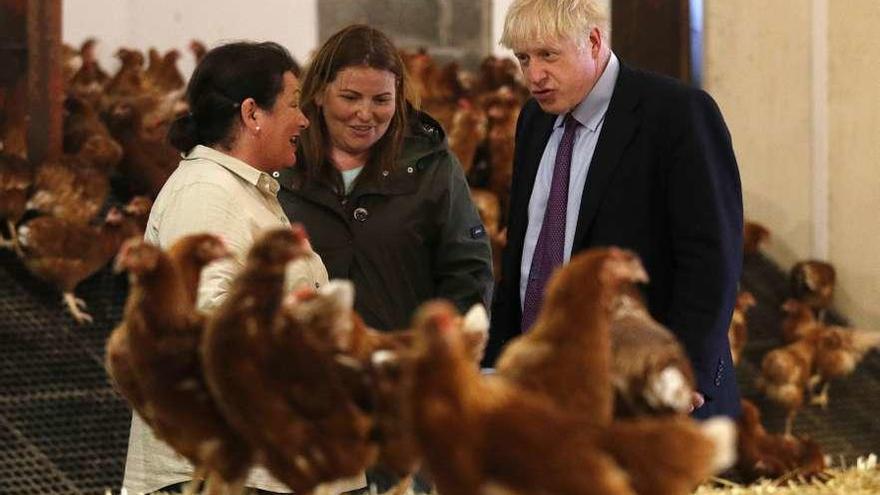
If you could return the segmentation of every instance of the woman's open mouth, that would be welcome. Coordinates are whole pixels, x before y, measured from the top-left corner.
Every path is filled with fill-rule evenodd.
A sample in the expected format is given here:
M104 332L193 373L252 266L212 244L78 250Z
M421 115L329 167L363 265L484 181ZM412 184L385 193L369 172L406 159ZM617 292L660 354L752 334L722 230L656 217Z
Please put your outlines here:
M366 125L354 125L349 127L355 135L359 137L367 137L371 135L374 126Z

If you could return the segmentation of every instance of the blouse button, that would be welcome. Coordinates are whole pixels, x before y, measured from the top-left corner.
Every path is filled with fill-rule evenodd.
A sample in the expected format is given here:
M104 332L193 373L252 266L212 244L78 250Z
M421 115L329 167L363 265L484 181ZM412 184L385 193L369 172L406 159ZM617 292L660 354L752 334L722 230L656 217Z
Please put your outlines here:
M414 170L411 166L407 168L407 172L411 174L412 174Z

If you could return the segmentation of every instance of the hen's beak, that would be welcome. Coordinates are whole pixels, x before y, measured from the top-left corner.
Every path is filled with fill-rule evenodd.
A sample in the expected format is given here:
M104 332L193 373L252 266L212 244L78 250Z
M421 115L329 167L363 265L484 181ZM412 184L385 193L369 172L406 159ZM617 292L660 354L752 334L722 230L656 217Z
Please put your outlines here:
M139 242L139 239L129 239L122 244L115 258L113 266L113 272L117 274L126 271L130 258L132 246Z
M649 282L649 277L640 259L635 253L628 251L624 251L621 256L613 261L611 265L611 269L616 276L633 283L645 283Z

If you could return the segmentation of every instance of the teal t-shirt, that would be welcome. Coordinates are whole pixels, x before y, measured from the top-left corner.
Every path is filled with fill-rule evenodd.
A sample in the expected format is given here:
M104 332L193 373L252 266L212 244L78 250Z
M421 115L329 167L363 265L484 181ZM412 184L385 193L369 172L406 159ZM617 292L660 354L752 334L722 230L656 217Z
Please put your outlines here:
M342 177L344 184L344 189L345 195L348 195L351 191L354 183L357 178L363 169L363 166L355 168L349 170L341 171Z

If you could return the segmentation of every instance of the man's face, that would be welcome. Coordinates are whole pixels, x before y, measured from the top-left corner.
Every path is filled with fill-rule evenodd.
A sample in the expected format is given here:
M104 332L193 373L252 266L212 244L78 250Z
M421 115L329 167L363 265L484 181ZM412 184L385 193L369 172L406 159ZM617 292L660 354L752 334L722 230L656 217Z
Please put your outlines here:
M527 87L542 109L546 112L554 114L562 114L569 111L585 98L601 75L605 57L601 56L605 50L598 30L594 29L589 35L586 45L582 48L573 40L554 40L526 45L515 51L515 55L519 61Z

